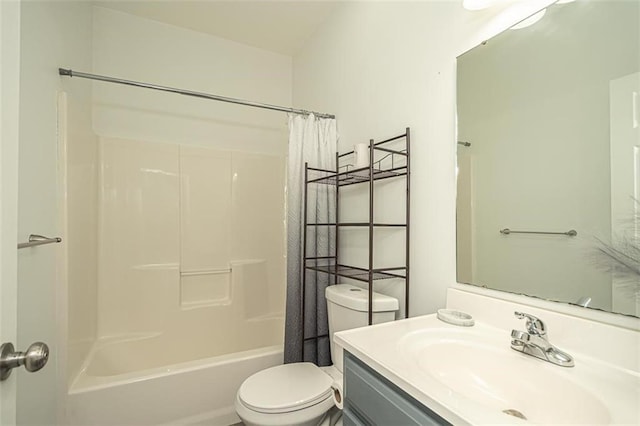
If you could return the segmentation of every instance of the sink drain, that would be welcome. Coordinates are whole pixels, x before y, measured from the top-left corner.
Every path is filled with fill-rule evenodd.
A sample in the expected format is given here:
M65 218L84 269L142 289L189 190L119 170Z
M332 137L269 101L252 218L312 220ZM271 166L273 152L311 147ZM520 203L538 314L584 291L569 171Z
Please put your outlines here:
M503 410L503 413L519 418L524 420L528 420L527 419L520 411L513 409L505 409L507 410Z

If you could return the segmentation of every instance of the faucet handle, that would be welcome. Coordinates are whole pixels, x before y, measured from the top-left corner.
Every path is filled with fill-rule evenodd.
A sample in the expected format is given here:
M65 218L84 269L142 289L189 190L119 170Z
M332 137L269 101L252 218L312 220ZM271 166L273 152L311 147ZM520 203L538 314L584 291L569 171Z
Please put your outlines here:
M546 336L547 332L546 326L543 321L538 318L534 316L529 314L515 311L514 314L518 319L526 319L526 324L527 332L532 335L536 335L541 337Z

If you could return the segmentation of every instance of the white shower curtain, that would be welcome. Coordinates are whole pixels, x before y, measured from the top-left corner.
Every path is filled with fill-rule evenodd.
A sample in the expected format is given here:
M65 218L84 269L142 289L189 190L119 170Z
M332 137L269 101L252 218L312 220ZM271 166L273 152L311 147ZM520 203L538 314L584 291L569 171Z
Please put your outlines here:
M335 171L335 156L337 148L337 132L335 119L320 119L311 114L307 116L289 114L289 140L287 186L287 291L284 359L286 363L304 361L314 362L318 365L331 365L326 304L324 293L331 277L321 272L304 271L302 258L304 223L304 166L306 161L310 167ZM310 183L308 187L307 208L307 223L326 223L335 222L335 186ZM307 257L333 255L335 251L335 226L307 226ZM302 273L306 273L305 301L302 300ZM304 305L304 325L302 311Z

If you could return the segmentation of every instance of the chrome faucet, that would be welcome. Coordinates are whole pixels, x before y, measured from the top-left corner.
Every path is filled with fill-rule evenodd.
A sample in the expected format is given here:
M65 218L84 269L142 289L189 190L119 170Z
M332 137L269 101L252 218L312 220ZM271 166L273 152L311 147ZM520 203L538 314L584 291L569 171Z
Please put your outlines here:
M592 300L592 298L587 296L582 296L584 297L580 297L574 304L584 307L588 307Z
M574 363L573 358L568 354L560 350L548 342L547 330L546 326L542 320L532 315L520 312L514 312L515 316L520 319L526 319L526 331L512 330L511 335L511 348L522 353L544 360L563 367L573 367Z

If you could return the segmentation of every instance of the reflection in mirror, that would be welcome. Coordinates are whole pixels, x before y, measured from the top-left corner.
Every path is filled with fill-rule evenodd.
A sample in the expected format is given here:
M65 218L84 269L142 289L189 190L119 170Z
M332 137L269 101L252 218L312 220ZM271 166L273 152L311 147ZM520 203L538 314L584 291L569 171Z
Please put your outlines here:
M459 282L634 315L640 315L640 248L640 184L640 2L636 0L578 1L550 6L540 20L525 28L508 30L459 57L457 86L458 140L457 271Z

